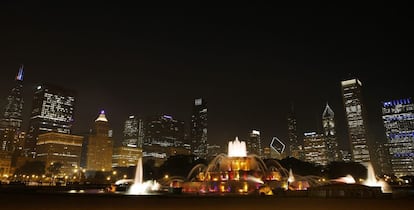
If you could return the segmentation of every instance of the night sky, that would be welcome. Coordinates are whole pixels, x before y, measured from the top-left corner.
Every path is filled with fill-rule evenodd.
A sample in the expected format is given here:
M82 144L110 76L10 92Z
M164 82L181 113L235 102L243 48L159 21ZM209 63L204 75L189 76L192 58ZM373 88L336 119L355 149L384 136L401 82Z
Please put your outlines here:
M261 129L264 143L268 145L272 136L276 136L287 142L287 113L293 101L298 119L298 129L300 133L321 129L321 117L326 101L330 104L336 115L341 148L348 148L340 85L340 81L351 75L359 77L363 84L364 98L368 111L370 128L374 139L383 139L380 106L381 100L413 96L412 76L407 75L412 67L412 19L407 11L389 8L372 10L305 8L210 8L198 9L117 7L112 5L85 8L73 7L40 8L2 3L0 7L0 103L4 104L6 96L14 84L13 80L20 64L25 64L24 90L26 127L34 88L37 83L50 82L78 92L74 130L76 134L88 131L101 109L105 109L116 139L120 140L123 123L131 113L143 117L154 114L169 114L180 120L190 121L192 104L195 97L205 97L208 103L209 142L223 144L237 136L246 138L250 129Z

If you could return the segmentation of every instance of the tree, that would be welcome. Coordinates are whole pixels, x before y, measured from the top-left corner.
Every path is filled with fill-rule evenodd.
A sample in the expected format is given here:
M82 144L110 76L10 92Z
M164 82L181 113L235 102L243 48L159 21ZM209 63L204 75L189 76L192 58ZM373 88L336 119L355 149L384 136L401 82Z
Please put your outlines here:
M366 179L367 175L367 169L362 164L354 162L330 162L326 167L326 173L327 177L332 179L345 176L350 175L356 180L361 179L359 178Z
M24 165L17 169L16 170L15 174L18 175L36 175L40 176L44 174L45 174L45 163L42 161L26 161Z
M174 176L187 177L188 173L192 170L193 167L201 163L203 164L207 164L205 160L201 159L196 159L196 156L192 155L175 155L177 156L172 156L161 165L160 170L160 175L163 176L167 174L170 176Z
M47 170L52 176L57 175L59 174L61 169L63 165L63 164L59 162L54 162L56 163L51 163L49 167L48 166Z
M292 169L296 175L297 174L304 176L309 175L322 176L323 167L321 166L315 165L315 164L303 161L297 159L292 157L288 157L281 160L279 162L286 170Z

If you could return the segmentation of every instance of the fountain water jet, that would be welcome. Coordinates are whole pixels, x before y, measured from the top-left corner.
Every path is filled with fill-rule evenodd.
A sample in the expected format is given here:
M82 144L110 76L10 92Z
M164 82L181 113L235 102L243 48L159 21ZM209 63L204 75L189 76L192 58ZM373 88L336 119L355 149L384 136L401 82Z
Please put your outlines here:
M147 194L149 194L148 193L156 191L160 189L160 185L155 181L150 180L145 182L143 182L143 169L142 158L141 156L138 160L134 181L130 188L129 187L128 194L138 195Z
M290 169L289 172L289 176L287 181L290 183L294 182L295 180L295 178L293 174L292 169Z
M246 147L246 143L243 141L239 141L237 136L234 141L229 141L228 146L228 157L245 157L247 156Z
M391 193L392 191L390 187L385 181L381 180L377 180L373 167L371 163L368 163L367 170L367 178L363 183L363 185L371 187L381 187L382 192L385 193Z
M356 183L355 179L351 176L353 175L348 174L347 176L338 178L333 180L333 181L343 183L350 184L354 184Z

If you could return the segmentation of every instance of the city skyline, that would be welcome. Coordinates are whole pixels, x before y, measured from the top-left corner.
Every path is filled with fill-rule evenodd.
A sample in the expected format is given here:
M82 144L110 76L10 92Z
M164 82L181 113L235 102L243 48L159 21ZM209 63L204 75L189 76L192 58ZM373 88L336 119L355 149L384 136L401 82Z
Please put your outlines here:
M381 101L396 98L410 97L412 93L408 77L404 76L410 68L407 41L410 33L401 27L409 20L398 17L396 9L389 12L396 15L386 19L376 14L360 15L349 17L343 11L336 14L323 13L315 15L305 9L300 9L293 14L276 10L275 14L267 13L260 15L259 9L242 9L230 12L217 9L218 17L203 10L198 15L190 11L181 17L165 9L160 11L163 15L151 14L152 11L131 13L131 9L110 9L92 10L76 8L74 14L70 9L56 8L43 8L40 12L25 8L19 10L18 16L13 9L1 14L7 34L2 34L0 40L4 47L0 51L0 55L6 59L0 65L2 75L0 79L0 101L2 105L14 84L14 78L20 64L25 64L24 97L24 120L28 121L35 86L40 83L49 82L74 90L78 93L75 115L74 134L88 132L98 111L104 109L113 128L115 140L121 141L123 124L129 115L144 117L156 114L169 114L180 120L190 123L192 101L201 96L209 102L208 142L223 145L236 136L246 140L251 129L260 130L263 145L267 145L274 135L287 144L287 115L292 101L295 107L299 137L305 132L311 130L322 131L321 115L327 101L335 113L340 148L349 148L344 111L341 97L340 82L351 74L359 78L364 85L362 89L368 112L368 123L375 138L385 140L381 118ZM249 18L244 16L245 12L254 15Z

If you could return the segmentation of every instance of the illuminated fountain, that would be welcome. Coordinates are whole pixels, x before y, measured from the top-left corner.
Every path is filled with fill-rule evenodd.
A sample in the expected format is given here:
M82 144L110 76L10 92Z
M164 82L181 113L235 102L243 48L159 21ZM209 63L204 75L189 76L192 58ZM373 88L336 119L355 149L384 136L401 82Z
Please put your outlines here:
M338 178L337 179L333 179L332 181L341 183L350 184L355 184L356 182L353 176L349 174L347 176Z
M143 174L142 157L140 157L137 164L135 176L133 183L129 189L127 193L128 194L136 195L149 194L149 193L158 191L160 189L160 185L155 181L150 180L145 182L143 182Z
M371 163L368 163L367 170L367 178L362 184L366 186L373 187L381 187L382 192L385 193L391 193L392 191L390 186L383 180L377 180L373 167Z
M197 172L195 180L200 184L196 191L203 193L250 193L262 186L267 175L267 168L264 162L256 155L247 155L246 148L246 143L243 141L239 141L236 136L235 140L228 143L228 154L220 154L213 159L207 166L203 167L198 165L190 173L188 179L191 180L191 175ZM193 184L197 182L192 182Z
M247 155L246 147L246 143L243 141L239 141L237 136L234 141L229 141L228 146L228 157L246 157Z
M289 176L287 181L290 183L291 183L295 181L295 177L294 177L292 169L290 169L289 172Z
M381 191L384 193L392 193L391 187L385 181L380 179L378 180L376 177L373 167L371 163L368 163L367 168L367 179L360 184L370 187L381 187ZM351 175L347 175L347 176L334 179L331 181L349 184L357 184L355 180Z

